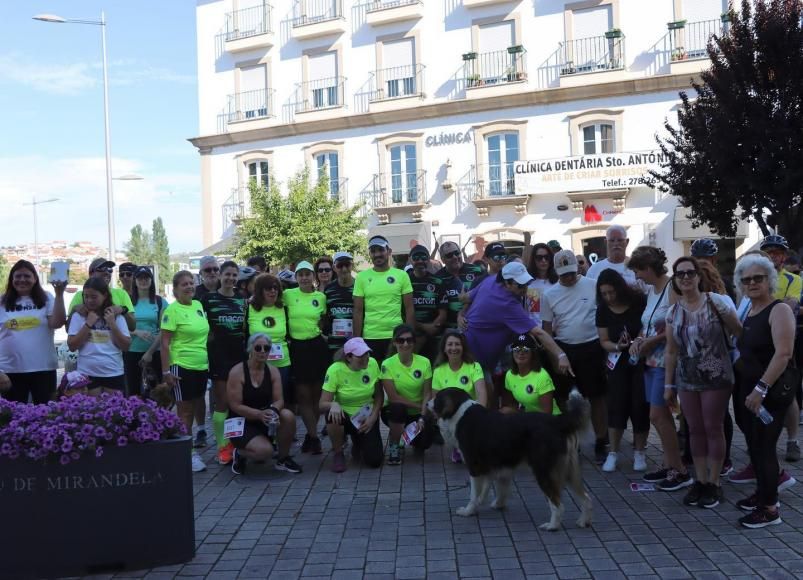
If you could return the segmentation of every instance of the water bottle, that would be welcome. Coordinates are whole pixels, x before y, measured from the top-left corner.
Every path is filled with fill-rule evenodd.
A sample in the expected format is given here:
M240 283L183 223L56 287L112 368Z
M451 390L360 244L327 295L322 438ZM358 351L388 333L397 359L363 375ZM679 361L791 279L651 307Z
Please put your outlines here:
M277 427L277 422L274 420L268 422L267 428L268 434L268 438L272 440L276 437Z
M636 366L638 364L639 360L639 356L635 355L630 355L628 359L628 363L632 366Z
M770 412L762 405L758 410L757 417L761 420L763 424L768 425L773 422L774 418Z

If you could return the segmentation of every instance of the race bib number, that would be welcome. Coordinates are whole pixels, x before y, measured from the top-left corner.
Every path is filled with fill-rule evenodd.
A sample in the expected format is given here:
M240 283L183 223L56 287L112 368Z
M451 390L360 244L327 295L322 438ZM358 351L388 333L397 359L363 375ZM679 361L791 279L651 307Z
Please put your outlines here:
M40 323L39 319L35 317L31 317L21 316L21 317L9 319L5 324L6 328L13 331L21 331L34 329L39 327Z
M366 405L361 408L351 417L351 421L354 427L358 429L364 424L370 415L372 410L372 405Z
M284 352L283 345L275 343L270 346L272 347L268 356L268 360L280 360L284 358Z
M224 424L224 438L230 439L243 436L245 424L245 419L241 417L227 419Z
M622 352L615 352L613 353L608 353L606 362L606 366L611 372L615 368L617 363L621 356Z
M338 337L349 338L353 335L353 321L350 319L334 319L332 322L332 336Z
M402 434L402 438L407 446L411 444L411 443L417 436L421 431L421 427L419 422L415 421L406 427Z
M104 331L92 330L89 337L89 342L99 344L104 344L110 342L110 334L108 331Z

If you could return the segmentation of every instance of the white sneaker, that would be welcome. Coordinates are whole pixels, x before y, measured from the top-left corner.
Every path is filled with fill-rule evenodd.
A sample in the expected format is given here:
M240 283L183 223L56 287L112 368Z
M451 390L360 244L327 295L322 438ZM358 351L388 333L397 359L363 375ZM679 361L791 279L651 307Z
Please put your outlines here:
M206 465L198 454L194 453L192 455L192 464L191 462L193 472L199 472L203 471L207 469Z
M633 471L642 472L647 470L646 456L644 451L634 451Z
M612 472L616 471L616 467L618 456L618 452L609 452L607 457L601 469L605 472Z

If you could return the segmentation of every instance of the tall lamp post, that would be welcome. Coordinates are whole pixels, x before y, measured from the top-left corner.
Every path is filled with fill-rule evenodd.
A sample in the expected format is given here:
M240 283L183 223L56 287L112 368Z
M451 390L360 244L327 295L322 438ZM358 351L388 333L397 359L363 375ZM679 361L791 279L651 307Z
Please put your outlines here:
M101 12L100 20L72 19L50 14L42 14L34 16L33 19L45 22L65 24L79 24L99 26L101 30L102 48L103 82L104 108L105 150L106 178L108 237L108 260L115 261L116 248L115 243L114 202L113 196L111 155L110 146L109 104L108 97L108 74L106 40L106 24L104 12Z
M37 200L34 195L31 202L22 204L25 206L32 206L33 210L34 226L34 244L35 266L38 275L39 275L40 265L40 257L38 243L38 230L37 207L39 205L56 202L59 198L51 198L44 200Z

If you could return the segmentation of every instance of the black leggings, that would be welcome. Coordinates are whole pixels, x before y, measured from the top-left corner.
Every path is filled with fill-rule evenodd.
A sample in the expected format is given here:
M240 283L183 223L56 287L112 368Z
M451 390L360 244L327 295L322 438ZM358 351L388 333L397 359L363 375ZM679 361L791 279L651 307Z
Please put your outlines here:
M607 373L607 390L608 424L611 429L625 430L630 419L634 433L646 433L650 430L649 409L649 404L646 400L642 368L629 364L623 355L613 370Z
M417 421L421 418L420 414L411 415L407 413L408 407L402 403L391 403L382 409L381 414L382 422L389 427L391 423L400 423L406 426ZM411 446L417 449L424 450L428 449L432 445L434 437L434 426L431 422L425 421L423 430L413 439Z
M342 425L344 427L345 435L350 435L355 451L357 450L361 453L363 462L367 467L377 468L381 466L384 454L382 440L379 427L379 421L375 422L371 430L366 433L359 433L352 423L349 415L344 412L344 417ZM327 425L332 423L327 414Z
M123 353L123 357L127 396L141 396L142 374L142 368L139 363L145 352L132 352L128 351ZM150 386L155 387L157 382L162 379L162 372L160 352L157 350L152 355L151 367L156 378Z
M57 373L55 369L50 371L40 371L24 373L6 373L11 382L11 389L4 395L7 400L24 403L28 403L30 395L34 404L38 404L47 403L56 392L57 382Z

